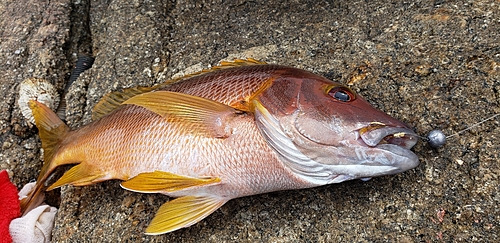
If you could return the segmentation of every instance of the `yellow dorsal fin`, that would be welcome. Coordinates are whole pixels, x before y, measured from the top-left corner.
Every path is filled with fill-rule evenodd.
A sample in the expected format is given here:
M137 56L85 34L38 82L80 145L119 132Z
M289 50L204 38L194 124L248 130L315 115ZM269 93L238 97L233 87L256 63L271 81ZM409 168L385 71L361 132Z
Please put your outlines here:
M245 66L259 65L263 65L268 64L265 62L256 60L256 59L249 58L247 59L236 59L232 61L221 61L219 65L211 67L210 69L204 69L200 71L185 75L181 77L176 78L166 81L166 82L155 85L154 88L157 89L165 87L174 83L176 83L186 79L215 71L220 70L236 67Z
M218 67L231 66L239 66L258 65L263 65L268 63L251 58L248 58L246 59L236 59L232 61L221 61L219 66L214 67L216 68Z
M93 109L92 115L92 119L95 121L108 114L115 110L118 107L126 100L130 99L130 98L140 94L152 91L155 87L148 87L136 86L138 87L129 88L118 91L112 92L105 95Z
M162 205L146 230L146 234L151 235L157 235L166 233L190 226L200 221L222 206L227 200L220 199L209 197L184 196L168 202Z
M90 171L90 167L86 166L82 164L78 164L66 172L65 172L63 176L57 180L57 181L47 188L47 191L49 191L64 185L70 184L76 186L83 186L93 184L101 180L105 175L104 173L94 173Z
M118 107L125 101L130 98L137 95L159 89L163 88L167 86L195 76L218 70L230 68L240 66L259 65L268 64L265 62L260 61L250 58L246 59L237 59L233 61L221 61L220 65L212 67L211 69L205 69L201 71L190 74L177 78L172 79L162 83L149 87L140 86L124 89L120 91L111 92L104 96L93 109L92 118L93 120L97 120L106 115L110 113Z
M153 172L142 173L138 175L127 181L121 183L121 186L126 189L129 190L142 193L153 193L172 192L182 190L190 187L201 186L218 183L220 182L220 178L196 178L178 175L172 173L160 171Z
M189 127L190 132L195 132L199 134L211 137L224 138L229 136L232 129L228 126L228 122L237 115L243 113L231 107L211 100L195 96L175 92L165 91L156 91L135 96L123 103L140 106L149 110L165 118L170 122L179 122Z

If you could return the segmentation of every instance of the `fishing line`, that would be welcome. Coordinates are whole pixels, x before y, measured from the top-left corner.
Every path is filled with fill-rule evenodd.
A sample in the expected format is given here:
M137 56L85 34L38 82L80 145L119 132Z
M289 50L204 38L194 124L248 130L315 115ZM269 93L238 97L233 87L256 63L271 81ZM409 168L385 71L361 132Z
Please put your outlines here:
M446 143L447 139L458 135L475 127L476 127L485 122L491 120L500 115L500 113L498 113L485 119L466 128L451 135L447 136L440 130L434 130L430 131L427 137L420 137L424 140L427 141L430 146L435 149L443 147Z

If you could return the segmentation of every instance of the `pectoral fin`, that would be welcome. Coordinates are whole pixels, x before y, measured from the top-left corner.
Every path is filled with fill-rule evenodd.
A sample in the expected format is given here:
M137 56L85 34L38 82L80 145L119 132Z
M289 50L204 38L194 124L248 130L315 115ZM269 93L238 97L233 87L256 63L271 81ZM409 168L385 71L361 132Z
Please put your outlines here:
M185 189L191 187L197 186L201 186L218 183L221 180L218 178L197 178L182 176L167 172L159 171L152 172L142 173L138 175L127 181L121 183L121 186L125 189L137 192L146 193L151 193L172 192Z
M184 196L168 202L162 205L146 230L146 234L151 235L157 235L173 231L190 226L200 221L222 206L227 201L218 198L208 197Z
M189 127L189 131L208 136L224 138L229 136L232 128L228 127L228 122L236 116L243 113L242 112L224 104L207 99L199 97L181 93L166 91L156 91L137 95L122 103L140 106L149 110L165 118L170 122L178 122Z

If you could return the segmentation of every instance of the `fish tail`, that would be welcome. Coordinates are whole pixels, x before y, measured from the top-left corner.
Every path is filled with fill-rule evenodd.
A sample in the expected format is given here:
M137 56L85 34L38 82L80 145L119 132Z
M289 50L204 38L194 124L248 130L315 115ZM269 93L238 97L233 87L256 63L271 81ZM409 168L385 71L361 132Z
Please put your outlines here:
M33 100L28 102L32 111L42 144L42 147L44 151L44 163L37 179L35 187L27 197L21 200L21 210L23 215L28 212L44 200L44 192L47 188L45 182L54 169L59 166L53 159L54 156L62 140L69 131L69 127L49 108L41 103Z

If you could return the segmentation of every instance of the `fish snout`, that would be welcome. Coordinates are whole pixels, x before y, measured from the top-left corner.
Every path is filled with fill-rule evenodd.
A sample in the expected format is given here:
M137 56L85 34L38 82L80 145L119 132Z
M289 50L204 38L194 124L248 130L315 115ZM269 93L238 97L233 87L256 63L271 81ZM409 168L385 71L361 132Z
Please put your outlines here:
M418 141L419 136L409 128L405 127L396 127L377 122L376 122L358 130L358 141L364 148L360 149L366 152L365 155L369 153L369 159L364 161L369 165L382 168L389 167L390 169L378 175L383 175L400 173L418 166L419 162L418 157L410 150Z

